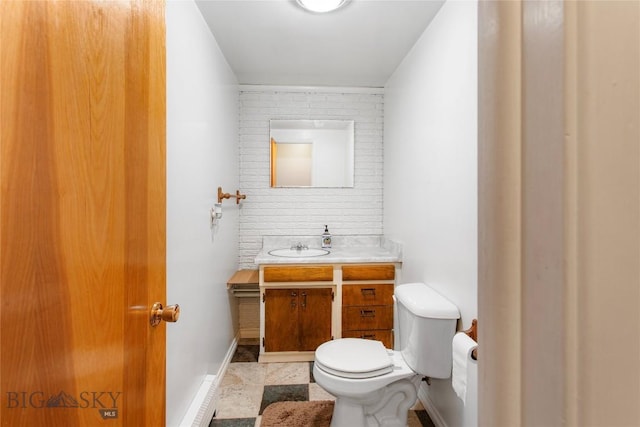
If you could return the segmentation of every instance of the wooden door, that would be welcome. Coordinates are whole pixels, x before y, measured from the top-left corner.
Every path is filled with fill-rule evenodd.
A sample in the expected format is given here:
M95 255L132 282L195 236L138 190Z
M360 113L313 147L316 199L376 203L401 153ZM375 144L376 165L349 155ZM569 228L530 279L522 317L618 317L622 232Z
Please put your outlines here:
M266 289L265 292L265 351L269 352L280 351L294 351L299 349L298 300L299 289Z
M331 340L331 319L332 297L332 289L328 288L305 288L300 290L300 308L299 312L300 336L299 350L304 351L315 351L318 346L327 341Z
M0 424L4 426L164 426L165 413L165 325L150 327L149 311L153 301L165 302L165 62L164 2L2 1L0 5L0 370Z

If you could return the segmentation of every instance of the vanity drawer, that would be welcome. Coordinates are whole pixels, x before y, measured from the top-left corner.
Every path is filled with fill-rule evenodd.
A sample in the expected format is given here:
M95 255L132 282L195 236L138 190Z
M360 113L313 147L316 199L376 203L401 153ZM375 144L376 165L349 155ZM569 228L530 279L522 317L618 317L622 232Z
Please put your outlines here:
M282 266L280 267L264 267L264 282L298 282L321 281L333 281L333 266Z
M393 305L393 300L392 298L394 290L393 284L367 284L355 285L345 284L342 288L342 302L343 306L362 305Z
M342 336L344 338L354 338L369 339L374 340L381 341L385 347L390 349L393 348L393 332L390 330L351 330L349 331L343 331Z
M378 329L382 330L387 329L389 330L393 328L393 306L344 306L342 310L342 326L343 334L350 330L365 330Z
M342 275L343 281L364 280L393 280L395 277L395 266L392 264L384 264L380 265L348 265L342 266Z

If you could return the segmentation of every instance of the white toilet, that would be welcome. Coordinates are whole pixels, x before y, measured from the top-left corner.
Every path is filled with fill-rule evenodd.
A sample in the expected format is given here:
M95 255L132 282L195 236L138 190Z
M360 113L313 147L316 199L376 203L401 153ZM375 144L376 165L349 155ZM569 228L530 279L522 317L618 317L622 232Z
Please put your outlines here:
M430 287L422 283L397 285L394 298L397 305L397 322L395 332L399 338L399 351L384 349L382 342L355 338L339 339L323 343L316 349L313 373L316 383L337 398L330 427L405 427L407 423L408 409L416 403L418 387L423 376L434 378L447 378L451 376L452 360L452 340L456 330L456 321L459 317L459 311L456 306Z

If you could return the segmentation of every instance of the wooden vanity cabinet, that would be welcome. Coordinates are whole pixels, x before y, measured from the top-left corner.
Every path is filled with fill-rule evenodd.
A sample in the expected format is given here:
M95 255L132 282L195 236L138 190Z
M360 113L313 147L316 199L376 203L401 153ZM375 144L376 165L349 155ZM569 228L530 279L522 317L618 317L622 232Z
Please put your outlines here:
M352 337L379 340L388 348L393 348L393 300L394 286L399 273L395 263L370 263L366 264L269 264L260 266L259 283L261 301L260 306L260 326L261 346L259 362L276 362L313 361L314 352L319 345L336 337Z
M313 351L322 343L331 340L333 288L332 287L333 271L331 266L296 266L294 267L264 267L264 284L274 284L273 288L267 287L263 292L265 314L264 323L264 352ZM283 288L277 287L276 283L282 284ZM328 282L327 284L315 283L309 282ZM308 286L302 286L303 281Z
M395 265L358 265L348 266L344 265L342 269L343 282L342 287L342 338L350 337L379 340L388 348L393 348L393 299L395 271Z

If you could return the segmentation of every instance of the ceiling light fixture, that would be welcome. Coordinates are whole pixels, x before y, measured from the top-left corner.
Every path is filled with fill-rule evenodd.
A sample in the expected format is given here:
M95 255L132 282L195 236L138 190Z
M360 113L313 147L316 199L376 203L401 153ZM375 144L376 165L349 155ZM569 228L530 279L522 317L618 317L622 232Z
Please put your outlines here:
M346 4L348 0L296 0L299 5L305 9L312 12L321 13L330 12L335 10L341 7Z

